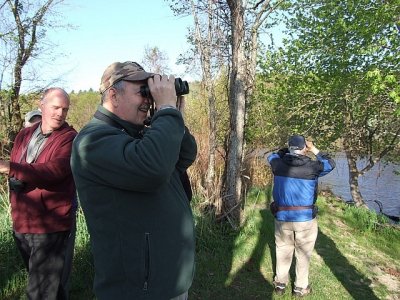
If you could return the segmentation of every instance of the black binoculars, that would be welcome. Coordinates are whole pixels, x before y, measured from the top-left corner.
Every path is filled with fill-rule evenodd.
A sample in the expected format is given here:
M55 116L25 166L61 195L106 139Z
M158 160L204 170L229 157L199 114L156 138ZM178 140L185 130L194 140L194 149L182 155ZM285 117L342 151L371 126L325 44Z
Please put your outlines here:
M189 85L187 81L184 81L180 78L175 78L175 87L176 95L179 96L184 95L189 93ZM146 85L140 87L140 91L141 95L142 96L146 98L151 98L151 94L148 86Z

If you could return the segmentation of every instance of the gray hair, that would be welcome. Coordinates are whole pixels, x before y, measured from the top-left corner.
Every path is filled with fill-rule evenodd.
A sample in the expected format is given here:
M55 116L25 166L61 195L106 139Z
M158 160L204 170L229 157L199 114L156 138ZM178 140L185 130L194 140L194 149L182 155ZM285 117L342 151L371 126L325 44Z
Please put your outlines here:
M110 88L114 88L117 92L117 93L122 94L125 92L125 81L123 80L121 80L115 83L106 90L101 94L101 104L102 104L107 100Z

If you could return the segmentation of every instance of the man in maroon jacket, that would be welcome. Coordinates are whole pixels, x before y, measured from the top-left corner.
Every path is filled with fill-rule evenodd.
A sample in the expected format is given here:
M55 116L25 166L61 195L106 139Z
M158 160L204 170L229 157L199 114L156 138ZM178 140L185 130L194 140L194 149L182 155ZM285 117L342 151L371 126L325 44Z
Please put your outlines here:
M70 103L68 94L62 88L49 88L44 92L40 104L42 115L42 121L29 128L22 129L16 137L9 161L0 160L0 172L9 175L11 211L13 226L13 235L26 267L29 274L27 289L28 299L68 299L68 277L71 269L75 230L76 195L75 188L70 166L71 149L73 140L77 133L74 129L65 122Z

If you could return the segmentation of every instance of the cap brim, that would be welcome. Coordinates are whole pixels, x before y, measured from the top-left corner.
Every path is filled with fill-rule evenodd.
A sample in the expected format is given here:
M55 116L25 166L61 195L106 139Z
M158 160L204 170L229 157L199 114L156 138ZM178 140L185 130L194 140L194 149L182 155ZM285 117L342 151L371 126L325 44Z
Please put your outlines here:
M154 73L142 72L138 74L129 75L120 79L119 82L120 80L129 81L142 81L154 76L156 74Z

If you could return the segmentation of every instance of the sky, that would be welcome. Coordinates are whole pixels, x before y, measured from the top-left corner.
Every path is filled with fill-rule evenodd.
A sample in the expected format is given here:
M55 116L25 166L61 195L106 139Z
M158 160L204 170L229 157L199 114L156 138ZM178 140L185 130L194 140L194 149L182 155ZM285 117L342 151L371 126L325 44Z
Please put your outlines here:
M57 45L52 51L56 56L48 61L45 56L41 58L41 64L38 76L43 79L45 83L49 83L55 78L61 78L54 84L65 88L67 92L92 89L98 91L101 77L107 66L114 62L132 60L140 63L143 59L145 47L157 47L169 57L169 66L173 74L185 79L184 66L179 66L175 64L177 57L188 48L186 40L187 28L193 23L190 17L183 18L174 16L167 3L163 0L150 0L146 1L134 0L119 0L115 1L97 0L67 0L68 6L63 7L61 23L70 24L76 28L68 29L63 28L48 31L48 36L51 42ZM25 89L29 89L29 83L25 83Z
M28 92L51 86L58 86L64 88L67 92L93 89L98 92L101 77L107 66L117 61L123 62L129 60L141 63L145 52L145 48L158 47L169 59L169 68L172 74L190 82L194 79L200 79L200 74L185 74L185 66L176 64L177 58L190 48L187 42L188 27L193 27L193 20L192 16L182 17L174 16L166 0L117 0L113 1L105 0L65 0L63 6L57 6L60 13L59 24L70 25L74 28L47 28L47 37L50 42L44 45L51 50L38 58L31 59L32 65L23 70L26 79L22 85L22 92Z

